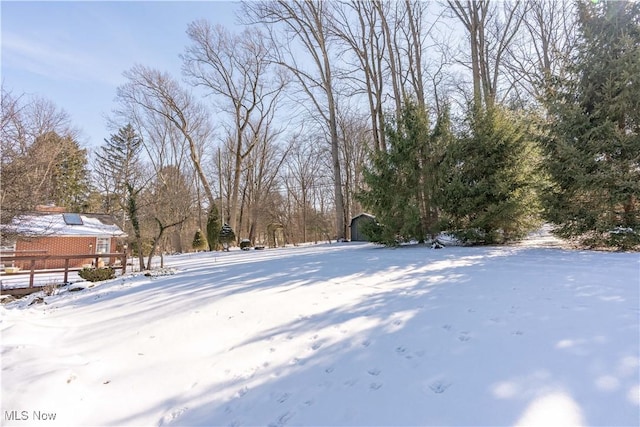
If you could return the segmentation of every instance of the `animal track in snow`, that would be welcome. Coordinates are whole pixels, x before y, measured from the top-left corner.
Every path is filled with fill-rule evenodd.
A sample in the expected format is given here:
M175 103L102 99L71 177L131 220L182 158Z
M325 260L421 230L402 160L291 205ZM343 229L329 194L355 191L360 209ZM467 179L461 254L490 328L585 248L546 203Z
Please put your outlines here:
M448 331L451 331L452 327L452 325L448 324L446 324L442 326L442 328Z
M285 401L289 399L290 395L289 393L284 393L277 398L277 402L281 404L285 402Z
M397 353L401 355L402 354L406 353L407 349L405 348L407 347L399 346L395 349L396 353Z
M376 376L378 376L381 372L381 370L376 368L372 368L367 371L369 375Z
M179 409L175 410L168 414L163 417L159 425L161 426L170 424L178 418L185 412L186 412L188 408L184 407Z
M355 385L358 381L357 379L350 379L344 382L345 387L346 386L351 387Z
M429 385L429 387L433 392L437 394L441 394L445 392L451 385L451 383L446 383L442 381L437 381Z
M240 398L246 395L249 389L245 386L246 387L243 387L239 390L236 393L236 397Z
M377 390L381 388L383 384L375 382L370 384L370 389L373 390Z
M459 337L458 335L458 340L462 342L466 342L470 340L471 338L468 334L470 333L467 331L461 331Z

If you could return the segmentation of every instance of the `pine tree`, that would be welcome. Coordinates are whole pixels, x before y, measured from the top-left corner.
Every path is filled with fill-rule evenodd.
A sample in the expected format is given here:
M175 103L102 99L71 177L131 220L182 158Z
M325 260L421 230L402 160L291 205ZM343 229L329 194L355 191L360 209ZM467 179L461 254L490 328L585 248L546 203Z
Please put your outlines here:
M214 203L210 207L207 218L206 230L207 236L207 241L210 251L216 250L219 240L220 225L218 211Z
M205 250L208 247L208 243L200 229L199 229L195 232L194 237L192 243L192 248L197 251Z
M51 176L52 190L52 201L58 205L63 206L72 211L80 212L85 204L89 196L90 188L89 178L90 174L87 165L87 149L81 149L77 141L69 136L58 139L59 148L59 154Z
M105 194L105 208L106 212L124 211L127 204L128 193L128 186L136 190L142 186L140 175L140 155L143 141L131 124L127 125L119 129L117 133L104 140L105 144L96 152L95 172L98 176L98 182L104 183L102 189Z
M499 106L495 106L488 110L469 108L468 129L448 149L446 164L446 182L443 186L440 201L447 220L449 230L467 243L500 243L519 238L539 225L540 208L537 189L541 181L537 168L540 156L531 131L523 119Z
M606 245L629 248L640 244L640 83L640 71L640 3L621 1L602 1L598 3L579 3L579 31L581 36L567 79L556 81L555 90L547 101L550 117L549 135L544 144L553 185L547 193L546 202L549 220L558 225L557 232L564 237L574 237L589 245Z
M427 112L420 109L416 103L408 100L403 107L401 114L397 122L390 121L385 128L386 132L387 151L378 151L373 153L370 166L364 169L363 176L366 187L357 197L363 204L378 220L363 231L372 241L389 245L393 245L415 239L423 243L427 238L434 238L438 230L438 208L436 200L439 189L440 165L442 161L444 150L442 142L447 133L442 130L448 126L448 117L442 117L447 124L441 123L437 124L433 133L430 129Z
M70 135L60 135L55 132L47 132L37 137L34 142L27 150L27 158L32 160L27 164L41 184L41 194L33 195L40 199L38 203L53 203L71 211L80 212L85 204L90 192L89 173L87 166L87 151L81 148L76 140Z
M219 233L219 242L223 244L224 245L226 250L228 250L228 244L234 242L236 237L234 232L230 225L229 226L226 222L222 227Z
M128 124L118 130L118 134L112 134L96 155L96 161L94 171L98 178L98 182L103 182L105 188L100 188L105 192L106 212L113 212L117 208L123 229L127 220L132 226L141 271L144 270L143 244L139 218L139 204L138 199L140 192L144 189L144 185L141 181L140 164L140 153L143 141L132 126ZM110 201L115 201L118 206L110 206Z

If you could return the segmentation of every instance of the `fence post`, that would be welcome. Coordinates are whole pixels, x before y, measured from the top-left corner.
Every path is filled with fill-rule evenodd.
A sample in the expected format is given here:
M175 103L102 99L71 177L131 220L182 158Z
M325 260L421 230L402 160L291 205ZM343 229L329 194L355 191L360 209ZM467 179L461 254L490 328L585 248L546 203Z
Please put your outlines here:
M121 262L122 268L121 275L124 275L126 272L127 264L127 260L128 256L127 255L127 250L125 245L125 247L122 256Z
M29 288L33 288L34 284L35 268L36 261L35 259L31 259L30 268L30 279Z
M63 283L65 284L68 283L68 276L69 262L69 258L65 258L65 267Z

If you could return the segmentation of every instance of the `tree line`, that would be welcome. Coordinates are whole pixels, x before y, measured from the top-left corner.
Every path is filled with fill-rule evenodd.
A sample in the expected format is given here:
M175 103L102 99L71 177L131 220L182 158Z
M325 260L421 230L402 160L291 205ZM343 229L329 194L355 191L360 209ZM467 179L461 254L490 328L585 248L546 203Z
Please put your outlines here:
M519 238L546 220L556 225L556 233L587 245L631 248L639 245L640 121L640 4L622 1L535 1L449 0L445 2L397 1L284 1L242 2L240 27L215 26L205 19L192 22L186 30L189 43L181 54L182 74L177 76L140 63L125 71L109 121L114 131L89 161L66 114L49 101L14 94L2 87L2 222L37 203L52 202L80 211L97 210L116 215L142 253L187 250L200 229L214 249L223 223L235 231L235 237L262 243L279 239L290 243L347 237L349 218L366 210L379 220L368 230L374 240L391 245L410 240L426 241L446 230L471 243L497 243Z

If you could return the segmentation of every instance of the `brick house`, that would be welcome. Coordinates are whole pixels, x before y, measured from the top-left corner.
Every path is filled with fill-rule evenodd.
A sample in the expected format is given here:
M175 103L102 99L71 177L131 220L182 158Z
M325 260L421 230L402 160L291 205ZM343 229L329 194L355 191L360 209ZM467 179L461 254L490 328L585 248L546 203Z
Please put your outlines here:
M110 253L121 252L126 235L116 223L114 218L110 215L104 214L84 214L61 212L33 212L16 218L9 228L16 237L12 248L16 255L65 255ZM37 261L35 268L40 269L64 268L65 260L49 260L45 261ZM73 259L69 260L69 267L78 267L93 262L95 258ZM30 268L29 262L22 262L16 261L14 266L24 269ZM102 260L107 264L117 261L106 258Z

